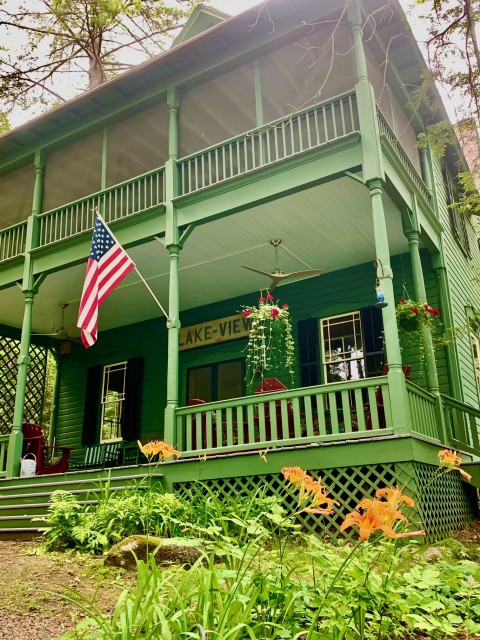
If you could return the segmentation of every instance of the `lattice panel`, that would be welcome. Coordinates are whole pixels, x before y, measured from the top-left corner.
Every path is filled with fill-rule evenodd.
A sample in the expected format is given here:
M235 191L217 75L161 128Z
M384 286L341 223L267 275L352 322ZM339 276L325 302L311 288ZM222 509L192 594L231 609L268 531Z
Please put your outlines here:
M13 421L17 375L17 364L20 348L20 341L6 337L0 337L0 433L5 434L10 431ZM27 379L27 388L25 402L25 412L24 417L25 421L41 423L46 376L47 348L32 344L30 351L30 362Z
M340 527L346 515L355 508L364 497L373 497L376 489L397 484L405 488L406 492L416 499L416 510L406 514L415 528L425 528L427 532L427 541L443 538L466 525L475 515L475 492L462 483L458 474L451 473L439 477L432 483L433 474L438 474L438 467L414 463L394 465L390 464L316 470L308 471L316 478L321 477L331 496L340 503L332 516L301 515L300 519L306 531L335 539L341 537L351 540L356 539L358 535L357 531L350 529L341 534ZM214 479L202 481L222 499L230 499L236 496L250 494L260 489L264 490L266 495L283 496L286 502L294 508L296 492L287 488L283 475L272 475ZM174 489L183 497L190 499L195 491L196 482L174 484ZM419 496L423 490L423 497Z
M426 541L432 541L446 538L453 532L458 531L474 519L477 513L477 505L476 490L468 484L462 481L459 473L452 471L447 473L441 472L438 467L420 463L398 465L400 474L405 476L411 493L416 499L416 507L419 527L427 531Z

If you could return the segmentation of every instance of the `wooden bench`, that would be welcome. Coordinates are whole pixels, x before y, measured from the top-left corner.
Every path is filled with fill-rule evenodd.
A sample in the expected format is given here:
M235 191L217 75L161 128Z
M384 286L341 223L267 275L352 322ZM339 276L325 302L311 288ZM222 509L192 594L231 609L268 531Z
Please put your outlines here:
M122 441L116 441L87 446L83 451L83 455L79 456L72 455L69 462L69 470L76 470L94 468L100 468L118 466L119 462L120 454L122 447Z

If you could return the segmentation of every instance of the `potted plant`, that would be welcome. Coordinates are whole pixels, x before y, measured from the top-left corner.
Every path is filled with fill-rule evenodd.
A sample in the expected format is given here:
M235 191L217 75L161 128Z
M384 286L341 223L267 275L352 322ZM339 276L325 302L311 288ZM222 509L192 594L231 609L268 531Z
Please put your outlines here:
M244 307L242 315L250 320L250 328L248 344L246 349L247 379L251 384L257 376L264 377L266 372L287 371L293 376L294 370L294 342L292 334L289 306L285 303L280 305L279 300L275 301L274 296L267 291L265 296L261 295L257 306Z
M400 298L396 308L396 315L399 326L405 331L410 332L419 331L422 326L428 326L433 330L435 320L440 315L438 310L429 306L428 304L409 299Z

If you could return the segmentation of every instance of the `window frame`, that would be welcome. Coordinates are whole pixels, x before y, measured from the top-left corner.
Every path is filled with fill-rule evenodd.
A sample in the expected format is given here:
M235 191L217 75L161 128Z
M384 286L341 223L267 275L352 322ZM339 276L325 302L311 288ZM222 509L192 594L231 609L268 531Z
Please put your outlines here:
M465 215L459 210L456 204L458 197L458 187L447 166L444 165L443 174L446 190L446 201L451 229L456 240L467 257L471 258L471 251Z
M360 310L355 310L348 312L326 317L320 319L319 333L320 335L322 363L322 376L324 384L331 384L333 383L328 381L328 365L336 363L344 363L362 360L364 361L363 370L364 376L357 379L359 380L368 378L366 366L366 355L364 345L365 340L364 339L362 320ZM324 335L324 328L329 321L348 317L352 317L352 322L354 326L356 321L358 320L360 330L359 334L361 342L362 353L361 357L338 359L327 359ZM354 329L355 343L357 336ZM348 381L346 378L344 382ZM349 380L355 379L354 377Z
M127 390L127 374L128 360L125 360L102 366L102 379L100 403L100 417L99 440L99 444L114 442L119 442L123 440L122 431L123 413L125 410L125 405ZM121 405L120 417L117 418L121 435L114 438L103 438L103 429L106 406L112 403L105 400L105 385L108 384L108 379L107 372L110 373L111 369L115 367L119 367L123 364L123 396L120 401ZM118 403L118 400L114 402Z
M222 360L200 364L190 367L187 366L186 371L186 403L187 405L192 398L189 397L190 385L190 378L191 372L195 370L208 368L212 369L211 386L211 400L206 402L215 402L220 401L214 396L218 396L218 370L221 365L236 362L241 362L241 375L242 397L246 396L246 383L245 379L246 373L246 360L244 357L231 358L227 360Z

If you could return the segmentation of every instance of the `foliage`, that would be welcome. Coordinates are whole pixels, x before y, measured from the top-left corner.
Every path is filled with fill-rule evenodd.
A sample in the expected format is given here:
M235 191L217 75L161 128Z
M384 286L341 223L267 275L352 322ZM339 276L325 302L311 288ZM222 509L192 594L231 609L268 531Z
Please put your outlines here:
M434 331L435 325L435 319L439 317L439 311L431 307L426 303L409 299L400 298L396 308L396 315L398 323L406 330L413 331L417 331L423 326L427 326Z
M427 10L422 17L428 29L427 49L429 65L436 79L448 90L452 90L461 96L463 103L463 109L476 116L477 122L480 115L479 72L480 66L480 55L476 31L480 14L480 6L478 0L465 0L458 2L451 2L447 0L417 0L418 5L424 6Z
M246 349L247 379L253 383L255 376L261 375L262 379L267 371L273 373L286 369L293 377L294 369L294 344L288 303L280 305L279 301L274 302L274 297L267 291L266 296L260 295L258 306L245 307L242 314L249 319L250 323L249 341Z
M99 503L81 505L72 494L64 491L54 491L51 497L48 515L40 520L45 523L44 534L44 544L48 550L55 550L72 548L89 553L101 553L113 544L130 535L147 533L157 536L172 537L181 533L180 524L188 505L174 494L164 493L158 487L151 487L147 490L144 485L133 485L124 491L113 492L108 488L88 495Z
M334 507L323 484L298 467L287 467L282 471L289 484L284 487L284 496L292 498L291 489L296 490L296 508L288 514L277 497L271 504L265 503L263 521L269 519L274 526L267 532L259 522L252 527L252 501L245 515L236 513L236 527L249 536L229 537L222 526L210 528L214 543L211 554L200 560L189 570L158 568L153 554L147 562L137 561L137 584L123 592L111 616L102 614L92 601L69 589L64 596L79 608L85 617L74 630L61 636L65 640L79 638L94 640L209 638L236 640L263 638L299 640L340 640L407 639L417 631L427 638L457 638L463 633L476 634L480 632L480 570L476 563L466 560L451 562L443 559L434 566L425 559L416 543L400 544L395 538L419 533L405 531L406 517L401 511L402 507L413 508L413 500L396 487L379 490L374 498L364 500L355 512L380 513L374 504L382 503L380 519L365 518L369 534L352 547L341 542L334 546L302 531L296 517L303 510ZM461 461L455 452L443 451L437 475L457 471ZM209 494L210 516L218 508L217 523L224 518L223 505ZM224 562L216 565L214 553L220 549Z
M444 157L447 146L456 143L455 133L451 123L445 121L441 121L428 126L425 133L420 133L417 137L417 147L421 149L430 147L432 154L435 158L439 159Z
M0 50L2 72L0 76L0 94L7 112L14 107L27 108L38 101L41 105L49 106L66 100L59 87L76 84L78 78L88 78L88 88L92 89L132 66L162 52L171 41L172 33L182 25L190 11L195 4L195 0L70 0L46 0L42 3L18 2L14 0L3 0L0 4L0 22L16 42L26 42L19 52L14 50L10 53ZM70 82L60 84L57 79L64 74ZM87 87L78 82L78 89Z

